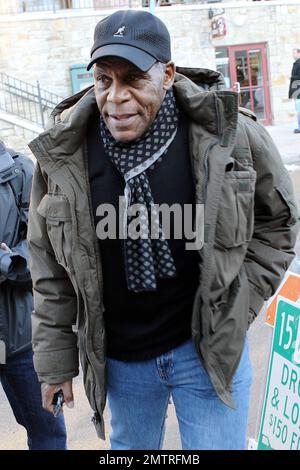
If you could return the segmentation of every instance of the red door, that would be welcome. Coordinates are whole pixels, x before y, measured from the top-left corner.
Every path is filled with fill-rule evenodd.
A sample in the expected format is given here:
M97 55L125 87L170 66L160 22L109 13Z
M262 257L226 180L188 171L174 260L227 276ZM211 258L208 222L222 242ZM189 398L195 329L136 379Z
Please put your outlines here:
M216 54L217 70L220 70L223 74L228 87L240 93L240 105L253 111L259 120L264 124L270 124L272 120L270 101L266 43L252 44L236 46L231 46L224 48L216 48Z

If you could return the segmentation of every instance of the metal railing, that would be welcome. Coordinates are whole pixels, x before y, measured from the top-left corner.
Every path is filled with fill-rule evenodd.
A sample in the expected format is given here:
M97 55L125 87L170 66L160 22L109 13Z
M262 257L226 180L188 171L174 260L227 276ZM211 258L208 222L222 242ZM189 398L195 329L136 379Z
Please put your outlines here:
M128 7L128 8L149 7L149 0L11 0L0 3L0 14L10 14L32 12L56 12L62 10L69 10L92 9L96 10L107 9L114 9ZM155 0L156 5L165 6L179 4L187 5L194 4L219 3L226 0ZM247 1L251 2L260 0L246 0ZM231 0L237 2L245 0Z
M47 119L50 113L53 109L63 98L55 94L41 88L38 81L36 85L32 85L3 73L0 73L0 109L6 112L27 120L40 126L44 127Z
M0 4L0 14L8 14L32 12L56 12L62 10L69 10L92 9L96 10L101 9L117 8L122 7L135 8L141 6L141 0L15 0L7 3Z
M96 10L107 9L116 9L120 7L137 8L142 6L144 7L149 5L149 0L12 0L8 2L0 2L0 14L10 14L32 12L56 12L62 10L77 10L92 9ZM156 5L189 4L214 3L222 2L222 0L156 0Z

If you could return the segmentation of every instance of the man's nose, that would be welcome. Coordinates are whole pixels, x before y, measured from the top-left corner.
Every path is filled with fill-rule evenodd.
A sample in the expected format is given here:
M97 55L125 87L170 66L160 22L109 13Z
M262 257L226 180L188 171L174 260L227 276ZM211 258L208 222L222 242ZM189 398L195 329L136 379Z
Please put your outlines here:
M130 99L130 93L128 89L124 83L121 83L117 81L113 81L109 89L108 95L106 100L114 103L117 104L121 103Z

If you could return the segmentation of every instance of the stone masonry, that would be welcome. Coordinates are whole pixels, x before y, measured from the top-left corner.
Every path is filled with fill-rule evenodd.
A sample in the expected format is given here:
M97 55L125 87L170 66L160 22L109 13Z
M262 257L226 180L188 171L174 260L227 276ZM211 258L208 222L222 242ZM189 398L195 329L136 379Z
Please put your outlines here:
M281 0L264 2L244 2L196 5L176 5L166 8L157 8L156 13L168 26L172 39L173 57L177 65L216 68L214 47L263 42L267 43L272 112L274 123L285 122L296 119L292 101L287 99L289 77L292 64L291 50L295 47L300 47L300 3L295 0ZM70 66L88 62L94 27L97 22L112 11L96 11L87 9L78 11L74 10L51 13L34 13L0 16L0 71L34 84L39 79L41 87L62 96L71 95ZM225 9L225 16L228 27L228 34L221 38L212 38L210 23L207 12L212 8L221 7Z

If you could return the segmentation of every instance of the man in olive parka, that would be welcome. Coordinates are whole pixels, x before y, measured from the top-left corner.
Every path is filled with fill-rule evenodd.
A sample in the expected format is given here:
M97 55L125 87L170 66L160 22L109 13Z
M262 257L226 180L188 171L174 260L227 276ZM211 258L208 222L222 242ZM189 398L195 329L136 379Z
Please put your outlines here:
M29 145L37 160L30 208L29 241L35 308L33 319L34 361L42 386L44 407L51 412L53 394L61 387L68 405L73 406L72 380L78 373L78 351L80 356L86 393L94 413L93 421L99 436L104 439L103 411L108 397L112 418L111 449L160 449L163 443L165 417L170 395L175 405L183 449L242 449L245 445L251 374L246 335L249 326L259 312L265 300L273 294L292 259L298 218L291 182L275 146L268 133L249 111L238 112L238 94L224 89L220 73L201 69L176 68L171 59L169 33L161 21L147 12L118 11L97 24L89 67L94 67L95 85L62 102L52 114L48 129ZM154 203L193 208L195 237L198 242L193 250L186 249L187 237L176 238L173 224L168 239L158 221L158 238L103 236L104 206L115 209L117 227L131 223L130 209L139 204L142 230L147 226ZM119 201L123 196L125 208L120 218Z

